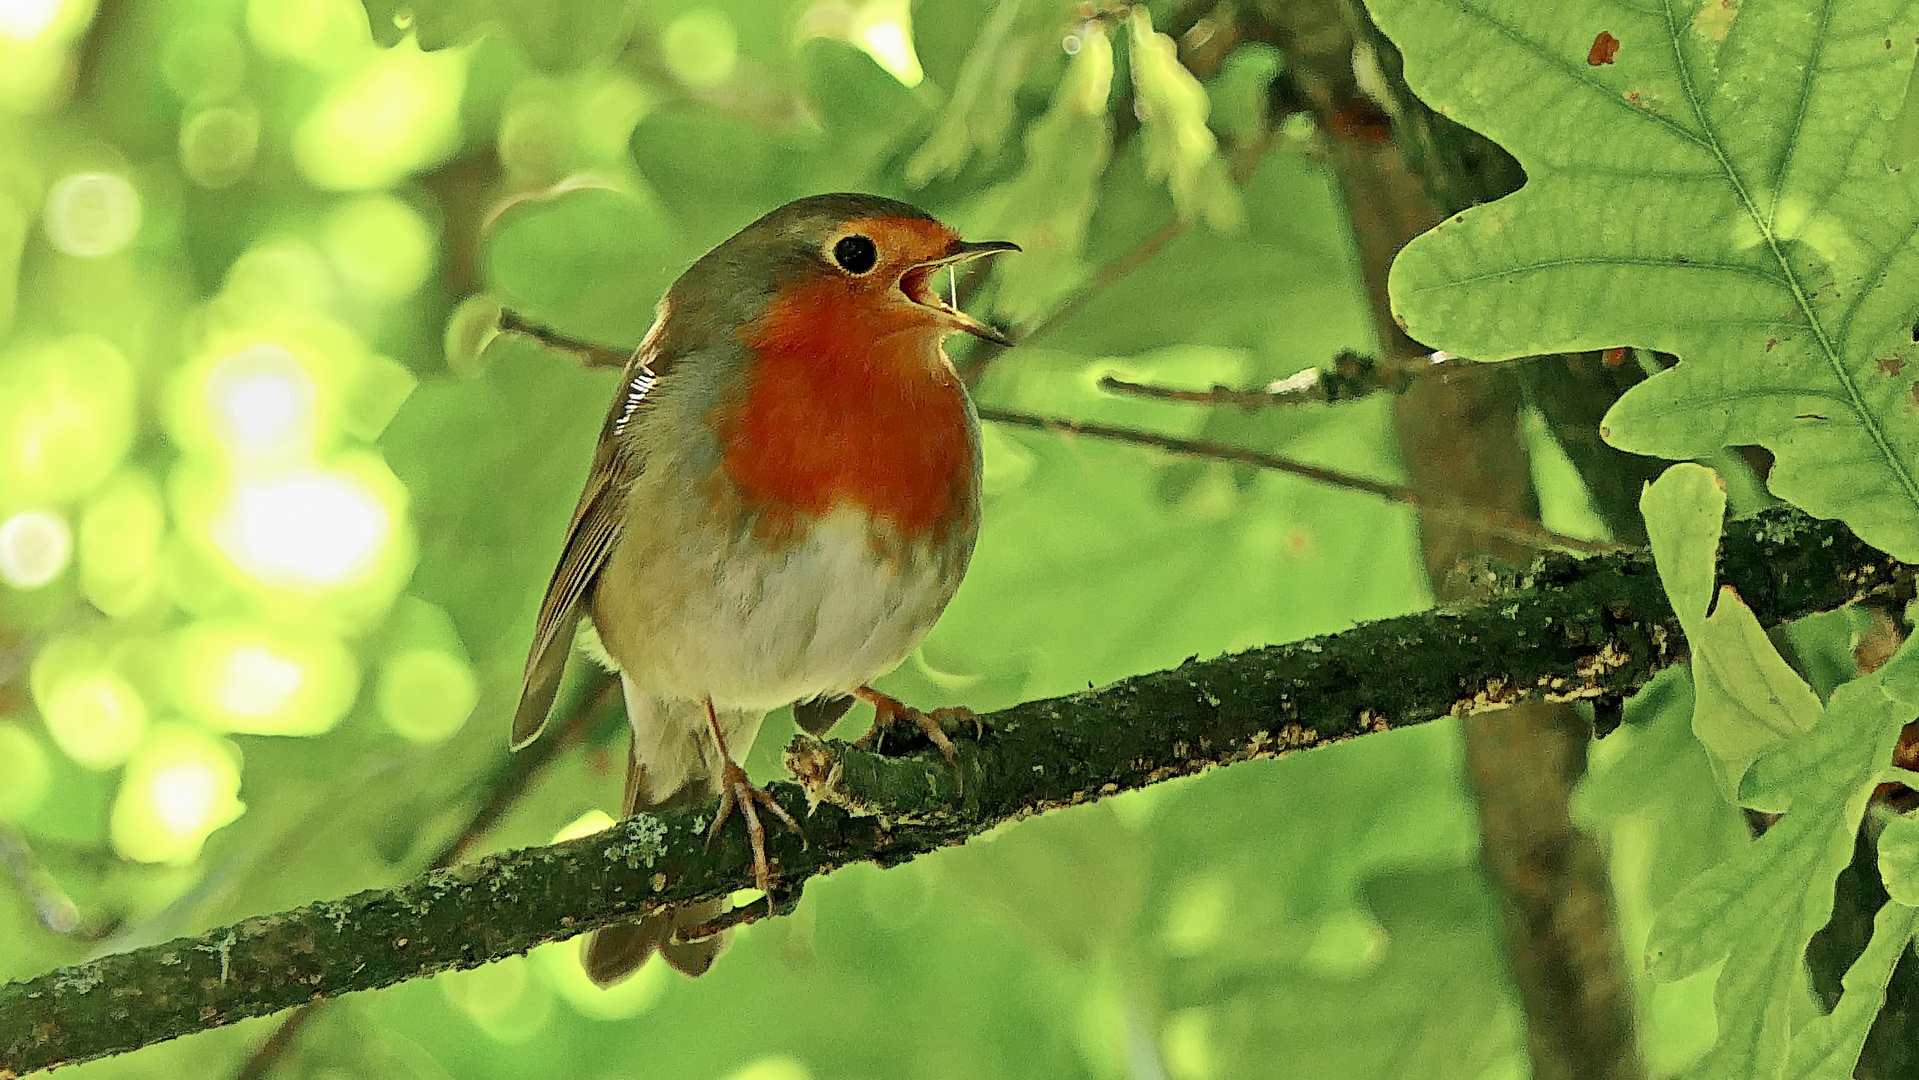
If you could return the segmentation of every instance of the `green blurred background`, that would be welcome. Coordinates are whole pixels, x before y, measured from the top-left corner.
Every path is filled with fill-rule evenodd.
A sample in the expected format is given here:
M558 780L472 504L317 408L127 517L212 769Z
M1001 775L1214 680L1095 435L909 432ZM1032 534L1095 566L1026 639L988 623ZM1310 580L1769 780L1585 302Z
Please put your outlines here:
M905 0L431 0L411 9L349 0L0 0L0 847L0 979L407 877L463 826L498 766L533 620L613 379L490 329L501 305L580 337L630 347L664 286L693 258L772 206L821 190L868 190L914 201L976 238L1017 240L1027 251L972 287L969 308L1037 334L983 369L980 403L1237 443L1381 479L1402 480L1385 400L1253 414L1116 398L1096 387L1105 374L1182 386L1260 386L1375 342L1319 131L1272 108L1279 51L1234 31L1231 8ZM855 867L810 884L795 916L747 927L711 975L691 981L654 966L610 993L586 983L575 944L335 1003L277 1066L288 1077L1060 1078L1520 1077L1528 1066L1451 724L1440 723L1278 762L1249 764L1028 821L895 871ZM923 648L882 687L913 702L989 709L1255 644L1298 639L1430 605L1412 515L1364 494L1143 449L988 425L985 534L964 588ZM1680 683L1662 684L1600 756L1582 813L1611 836L1631 949L1651 905L1743 832L1730 811L1659 796L1706 787ZM546 843L616 804L625 734L615 718L520 798L483 848ZM230 1076L271 1019L75 1069L74 1076ZM1711 1039L1708 984L1643 991L1651 1063L1666 1072ZM1529 431L1549 526L1596 536L1578 481L1538 422ZM769 723L747 766L770 779L792 729L783 714ZM1126 277L1102 274L1153 238L1170 241Z

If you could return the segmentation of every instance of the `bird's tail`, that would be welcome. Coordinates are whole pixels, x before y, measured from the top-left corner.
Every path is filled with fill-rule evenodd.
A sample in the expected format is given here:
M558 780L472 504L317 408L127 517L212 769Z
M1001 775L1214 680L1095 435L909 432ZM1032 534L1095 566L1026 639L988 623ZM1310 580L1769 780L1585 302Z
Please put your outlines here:
M640 690L624 673L622 679L633 736L623 803L623 816L686 805L718 796L721 759L708 731L703 703L661 699ZM730 942L730 930L695 940L681 940L679 932L711 922L731 909L726 899L679 905L635 921L605 927L590 934L583 957L584 968L596 985L611 986L632 974L657 950L672 967L690 976L702 975ZM718 715L735 760L745 754L764 716L730 711Z

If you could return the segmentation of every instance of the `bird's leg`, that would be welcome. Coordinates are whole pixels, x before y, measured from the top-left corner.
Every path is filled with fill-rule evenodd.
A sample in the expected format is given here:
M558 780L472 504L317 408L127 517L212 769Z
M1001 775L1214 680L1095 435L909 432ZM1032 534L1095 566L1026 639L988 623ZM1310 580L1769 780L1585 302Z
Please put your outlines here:
M720 806L705 838L709 845L737 803L745 820L753 860L755 885L767 895L769 907L772 903L772 875L765 848L765 832L758 815L756 805L766 807L797 834L803 835L796 821L779 803L763 790L751 784L743 768L734 761L725 742L711 698L707 697L703 701L709 728L720 755L722 788Z
M924 733L950 764L956 760L956 746L944 730L945 722L951 720L969 721L974 725L977 737L984 734L984 725L971 710L961 707L938 708L929 713L908 706L896 699L867 686L860 686L853 691L853 695L875 707L875 723L866 734L856 741L856 745L879 749L886 729L898 723L911 723Z

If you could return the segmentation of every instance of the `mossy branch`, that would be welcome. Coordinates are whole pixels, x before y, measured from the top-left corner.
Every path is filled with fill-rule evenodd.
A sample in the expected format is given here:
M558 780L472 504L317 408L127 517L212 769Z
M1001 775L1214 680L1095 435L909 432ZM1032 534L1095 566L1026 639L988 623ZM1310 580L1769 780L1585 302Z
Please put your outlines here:
M772 784L773 795L805 822L806 840L772 829L768 842L789 904L807 879L856 861L893 865L1019 817L1243 760L1266 758L1447 716L1498 708L1529 697L1618 703L1680 657L1682 639L1648 555L1621 553L1592 558L1549 557L1486 603L1401 617L1294 644L1251 650L991 714L983 739L962 738L954 768L926 749L895 757L836 741L795 740L786 757L800 782ZM101 1057L349 992L477 965L672 903L728 895L752 882L744 835L731 827L710 849L703 842L707 807L629 819L605 832L565 844L510 852L426 874L402 885L299 908L0 986L0 1078ZM1769 626L1885 592L1911 593L1911 572L1833 524L1782 508L1731 525L1722 549L1722 575Z

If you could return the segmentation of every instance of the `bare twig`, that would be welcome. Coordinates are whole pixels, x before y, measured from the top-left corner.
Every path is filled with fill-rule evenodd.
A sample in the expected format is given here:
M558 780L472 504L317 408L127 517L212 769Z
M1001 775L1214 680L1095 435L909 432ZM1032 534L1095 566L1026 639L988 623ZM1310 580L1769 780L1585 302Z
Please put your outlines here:
M499 332L524 336L555 350L572 354L584 367L623 367L631 357L633 349L621 350L586 341L529 321L510 309L502 309L498 321Z
M1367 356L1344 350L1336 356L1331 369L1309 368L1257 389L1239 389L1217 384L1208 390L1191 390L1127 381L1110 375L1102 377L1098 385L1108 392L1153 400L1236 407L1246 410L1349 401L1380 393L1402 394L1418 380L1434 376L1450 378L1527 362L1535 358L1527 357L1501 363L1471 361L1439 354L1383 366Z
M1370 494L1408 505L1427 518L1463 524L1537 548L1555 548L1592 554L1618 550L1617 545L1559 534L1536 523L1472 508L1436 504L1421 497L1410 487L1377 481L1254 450L1060 418L1049 418L994 408L980 408L979 415L982 420L1145 445L1192 456L1248 464ZM502 313L501 330L523 334L551 348L573 354L590 366L617 352Z
M1149 262L1186 231L1191 221L1174 216L1101 267L1054 310L1032 326L1014 335L1020 345L1038 339L1055 329L1099 295ZM1243 186L1278 137L1277 129L1269 128L1261 138L1252 141L1235 154L1230 170L1233 182ZM968 386L976 383L986 368L1005 348L980 340L969 355L955 366Z
M1617 545L1557 533L1531 521L1475 508L1433 503L1408 486L1387 483L1304 463L1264 452L1217 443L1182 438L1088 422L1039 416L996 408L980 408L981 420L1074 435L1081 435L1148 446L1187 456L1252 465L1374 495L1411 507L1424 517L1479 529L1534 548L1554 548L1587 553L1602 553L1620 550Z

